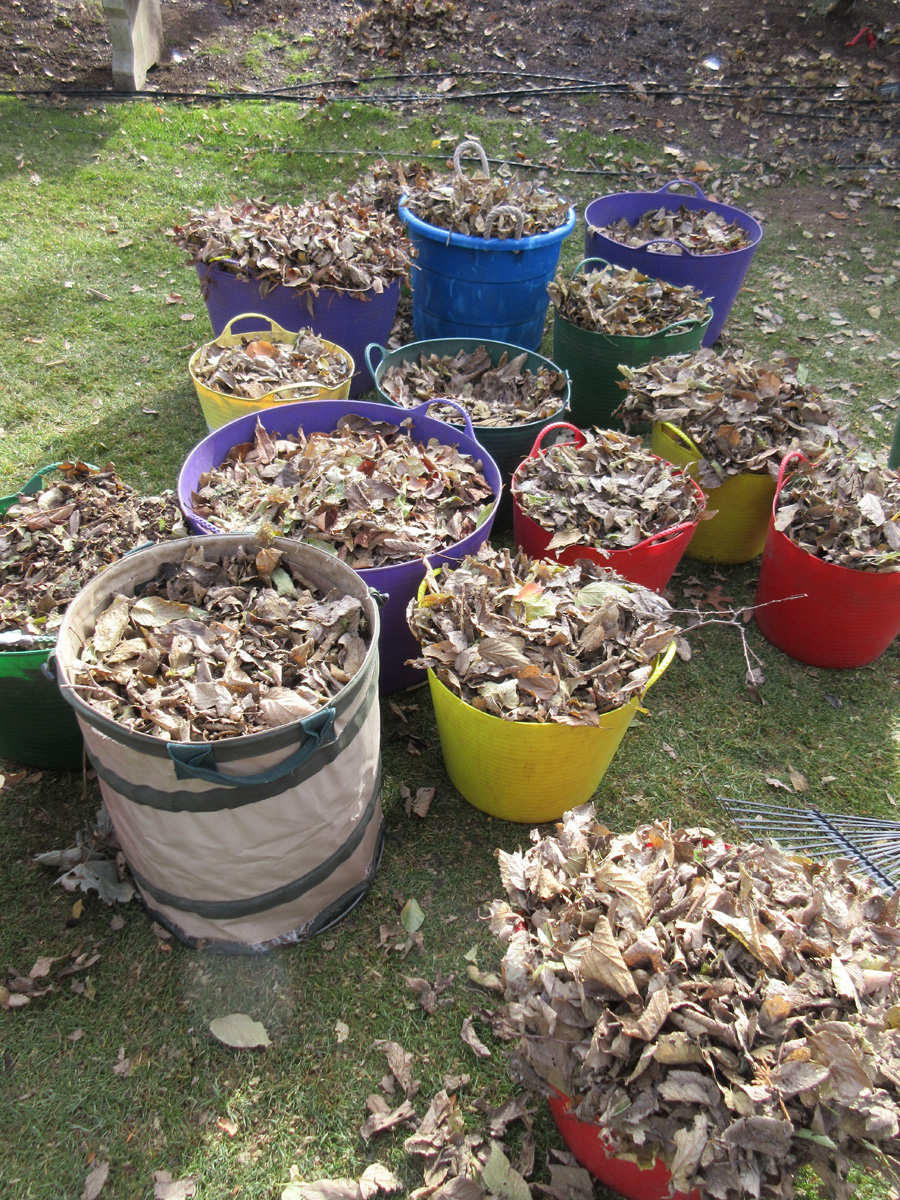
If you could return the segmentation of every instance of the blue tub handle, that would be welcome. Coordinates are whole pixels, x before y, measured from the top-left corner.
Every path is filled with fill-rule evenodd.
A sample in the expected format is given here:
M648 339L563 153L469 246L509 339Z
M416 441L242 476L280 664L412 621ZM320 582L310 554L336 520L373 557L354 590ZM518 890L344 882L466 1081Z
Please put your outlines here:
M457 409L463 418L465 433L473 442L478 442L469 413L455 401L448 397L432 397L415 408L407 410L411 416L426 416L429 408L435 404L448 405Z
M387 348L376 342L373 342L366 345L364 352L365 361L370 375L375 381L377 367L383 363L388 353ZM380 352L380 357L377 365L372 363L372 352L376 350Z
M656 191L655 195L660 195L668 193L670 189L679 185L686 185L694 188L696 198L705 200L706 196L700 187L695 181L677 178L668 182Z
M299 722L304 738L299 748L291 755L276 766L255 775L234 776L223 773L216 767L213 755L214 747L208 744L200 745L193 743L168 743L166 750L174 765L177 779L199 779L216 784L235 787L247 787L262 786L285 777L305 764L320 747L335 741L334 726L336 711L333 706L327 706Z

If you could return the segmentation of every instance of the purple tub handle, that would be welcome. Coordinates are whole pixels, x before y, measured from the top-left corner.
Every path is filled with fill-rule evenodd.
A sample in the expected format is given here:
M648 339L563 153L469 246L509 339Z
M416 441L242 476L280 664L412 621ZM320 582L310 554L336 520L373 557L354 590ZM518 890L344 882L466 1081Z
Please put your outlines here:
M644 251L649 253L649 247L656 245L672 245L678 247L680 252L695 257L706 257L698 254L687 246L677 239L662 238L652 239L638 247L634 247L634 249Z
M682 179L674 179L665 184L653 194L660 195L668 193L671 188L681 185L689 186L694 188L695 197L701 199L705 200L706 196L700 187L695 181Z
M376 342L373 342L366 345L364 351L364 355L368 371L374 382L376 374L377 366L372 364L372 352L376 350L380 352L380 356L378 366L383 362L388 353L387 348Z
M478 441L470 416L466 410L455 401L447 397L432 397L413 409L407 410L410 415L417 416L426 416L429 408L435 404L448 405L457 409L463 418L465 434L474 442Z

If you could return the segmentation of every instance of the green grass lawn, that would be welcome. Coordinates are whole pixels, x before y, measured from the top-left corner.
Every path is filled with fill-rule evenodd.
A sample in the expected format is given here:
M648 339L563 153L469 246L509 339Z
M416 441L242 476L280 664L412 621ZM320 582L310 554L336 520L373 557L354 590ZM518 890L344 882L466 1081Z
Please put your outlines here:
M494 851L528 845L529 826L490 819L460 798L445 774L428 691L420 689L382 700L384 855L371 892L343 921L314 940L261 957L218 957L157 936L136 902L116 913L93 894L66 894L33 856L68 846L100 807L96 782L68 772L35 772L0 791L0 963L22 976L47 957L53 988L24 1007L0 1012L0 1197L18 1200L80 1200L91 1164L111 1164L103 1200L150 1200L156 1172L198 1177L198 1197L278 1200L292 1178L358 1177L370 1161L385 1161L414 1191L422 1169L403 1149L404 1129L365 1142L358 1133L387 1070L383 1041L397 1041L414 1056L419 1117L447 1075L465 1075L457 1100L467 1128L480 1128L484 1108L515 1093L506 1044L494 1037L485 1015L499 998L470 980L467 966L496 971L501 955L484 922L485 905L502 894ZM350 182L373 159L449 152L466 132L482 136L491 154L540 160L547 127L449 108L437 118L363 105L327 105L307 111L289 104L42 106L2 98L0 152L0 329L0 495L13 491L40 466L70 456L115 464L126 481L147 492L173 487L183 458L206 431L187 369L190 353L212 335L196 279L165 233L189 209L249 196L296 202ZM593 799L601 820L619 830L656 818L722 827L728 824L719 795L897 819L900 662L895 644L874 665L851 671L813 670L769 647L752 623L742 627L767 676L757 704L746 689L742 639L730 613L753 603L758 563L722 569L685 559L673 583L673 603L693 614L683 590L710 592L724 610L691 636L692 661L676 660L650 693ZM847 185L809 172L779 185L759 186L725 162L721 176L739 185L734 202L761 215L766 232L724 338L762 358L781 350L797 357L843 408L863 444L885 457L897 411L897 210L847 195ZM642 190L659 148L561 129L548 181L579 205L610 190ZM265 1050L232 1050L210 1036L210 1019L244 1011L265 1025L273 1044ZM548 1148L562 1143L537 1099L532 1118L540 1177ZM437 795L426 819L407 815L400 789L434 786ZM400 913L411 898L424 912L420 945L405 949ZM424 1012L408 979L445 984L435 1013ZM571 271L582 255L582 221L563 250L562 267ZM460 1037L468 1016L492 1057L479 1059ZM856 1189L885 1198L885 1185L865 1178ZM808 792L793 790L791 768L808 780Z

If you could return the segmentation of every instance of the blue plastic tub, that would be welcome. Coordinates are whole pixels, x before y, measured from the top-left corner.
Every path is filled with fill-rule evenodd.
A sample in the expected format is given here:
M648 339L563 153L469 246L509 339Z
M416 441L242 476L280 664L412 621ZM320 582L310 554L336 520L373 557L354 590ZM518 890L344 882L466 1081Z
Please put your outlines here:
M477 441L469 415L460 408L464 430L426 415L433 403L455 403L449 400L430 401L410 410L387 409L384 403L334 400L289 404L243 416L213 431L190 451L178 477L178 501L192 530L199 534L226 532L193 512L192 495L203 472L219 467L234 446L253 441L257 418L268 433L285 436L302 429L307 436L315 432L333 432L341 418L352 412L374 422L411 420L410 437L427 444L433 437L443 444L453 445L482 463L482 472L496 498L486 518L475 531L445 550L427 557L433 568L444 563L459 563L466 555L475 553L489 538L503 488L498 465ZM379 688L383 694L424 681L425 673L406 666L407 659L420 657L420 647L406 625L406 607L416 593L425 573L425 558L357 571L370 588L388 597L381 611Z
M416 341L453 337L461 337L506 342L534 351L541 345L549 300L547 285L555 274L563 240L573 231L576 219L575 209L570 207L566 223L550 232L506 239L473 237L438 228L414 216L401 200L399 212L415 251L410 270L413 299L413 328Z
M673 180L654 192L617 193L595 199L586 206L585 258L600 257L611 263L628 269L635 268L650 277L659 279L679 287L692 286L711 302L713 317L701 343L708 347L716 341L726 321L763 234L761 225L748 214L734 207L708 199L694 181ZM729 223L736 221L751 238L751 244L741 249L725 253L697 254L675 239L656 239L638 247L629 247L601 233L601 229L623 218L634 226L647 213L663 208L676 212L681 206L694 211L702 209L716 213ZM649 248L663 243L680 248L677 254L655 252ZM680 185L693 187L695 195L686 195L669 190Z

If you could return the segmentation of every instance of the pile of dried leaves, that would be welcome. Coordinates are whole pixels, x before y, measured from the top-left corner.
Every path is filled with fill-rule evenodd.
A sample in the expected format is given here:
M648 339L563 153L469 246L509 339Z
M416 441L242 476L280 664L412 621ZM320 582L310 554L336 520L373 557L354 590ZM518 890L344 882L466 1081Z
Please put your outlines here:
M547 549L556 551L575 544L590 545L601 552L632 547L651 536L685 522L698 520L704 506L691 479L645 449L640 437L630 438L616 431L584 430L584 443L557 442L534 457L526 459L516 471L513 482L514 496L525 514L553 535Z
M324 286L359 292L382 292L393 280L406 278L409 260L406 233L396 216L334 195L322 202L310 200L299 206L269 204L263 198L238 202L229 207L220 204L206 212L193 211L184 223L175 225L167 232L177 246L189 254L189 263L214 263L242 279L251 278L260 285L261 295L277 285L314 290Z
M466 6L447 0L377 0L372 7L349 20L347 38L350 48L362 52L392 58L400 57L413 46L426 47L434 42L435 36L458 37L471 32Z
M144 498L119 478L111 464L97 471L79 462L66 462L56 469L60 477L51 479L40 492L20 496L0 519L0 632L8 648L23 649L23 638L55 636L69 603L92 577L115 560L144 543L162 541L187 534L183 516L172 493Z
M803 549L827 562L859 570L890 572L900 570L900 474L862 456L850 456L828 453L812 463L797 461L792 467L779 494L774 526Z
M409 189L409 179L413 179L426 168L417 159L406 162L381 158L366 169L344 192L346 199L397 216L399 202Z
M236 346L223 346L214 341L203 345L190 366L195 377L209 389L228 395L257 400L277 389L308 383L331 389L338 388L351 374L347 357L333 349L330 344L308 328L299 331L290 343L245 335Z
M831 443L849 440L847 432L838 428L833 403L814 387L802 381L798 360L785 357L768 362L744 358L741 352L729 350L719 354L709 347L691 354L654 359L648 364L634 368L620 365L626 397L614 415L622 418L627 428L649 422L670 422L689 436L700 451L698 481L709 490L720 485L727 476L748 472L777 474L782 456L790 450L799 450L814 459Z
M497 853L507 898L491 904L490 926L506 948L503 962L508 1018L520 1034L518 1070L541 1089L569 1095L577 1118L597 1124L616 1156L646 1167L660 1159L671 1172L673 1189L723 1200L792 1196L795 1171L808 1162L832 1196L847 1197L846 1173L851 1162L878 1168L900 1178L900 974L898 894L888 898L839 859L822 864L784 853L773 844L729 845L709 829L675 829L660 821L617 836L599 824L590 805L567 814L555 837L540 838L526 853Z
M621 707L644 690L658 656L677 635L668 601L645 588L624 581L612 572L584 560L569 568L486 547L450 571L443 569L438 577L429 568L421 600L414 598L407 609L408 624L423 648L415 666L432 669L443 684L474 708L508 720L597 726L602 713Z
M636 270L607 265L601 269L577 273L570 278L559 272L547 289L558 316L578 327L610 335L640 337L658 334L677 322L709 323L711 312L705 300L694 287L677 287L661 280L650 278Z
M335 588L324 595L270 543L242 546L233 554L207 552L202 539L192 545L179 563L164 563L155 576L136 587L134 595L115 594L98 618L70 672L72 685L86 703L129 730L176 742L206 742L256 733L305 718L325 706L361 669L372 637L361 602Z
M518 219L514 213L502 212L488 225L487 215L498 206L515 206L524 217L522 237L551 231L565 224L569 215L569 204L565 199L532 181L488 175L478 171L471 176L461 173L423 169L408 181L409 187L404 206L419 219L434 227L474 237L509 238L516 236Z
M716 211L703 209L691 210L681 204L676 210L664 207L644 213L634 226L624 217L604 227L590 227L589 232L598 233L630 247L640 247L657 239L675 239L696 255L727 253L745 248L751 244L752 238L737 221L728 222ZM647 248L652 253L675 254L682 253L676 245L656 244Z
M525 365L529 354L524 351L510 360L505 349L495 366L486 347L481 346L471 352L460 350L456 355L420 354L419 358L398 362L387 369L379 382L380 389L395 403L403 407L412 407L434 397L449 397L457 401L469 414L474 424L483 427L501 428L547 419L559 413L564 403L567 379L563 372L542 366L535 372ZM429 414L451 422L460 422L459 414L454 409L434 407Z
M410 417L399 423L372 422L354 413L342 418L333 432L271 437L258 420L253 443L236 445L220 467L202 474L191 497L192 511L224 532L269 529L329 550L355 569L377 567L418 558L451 547L474 531L488 515L496 499L481 470L481 461L433 438L425 445L410 436Z

